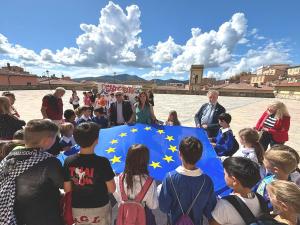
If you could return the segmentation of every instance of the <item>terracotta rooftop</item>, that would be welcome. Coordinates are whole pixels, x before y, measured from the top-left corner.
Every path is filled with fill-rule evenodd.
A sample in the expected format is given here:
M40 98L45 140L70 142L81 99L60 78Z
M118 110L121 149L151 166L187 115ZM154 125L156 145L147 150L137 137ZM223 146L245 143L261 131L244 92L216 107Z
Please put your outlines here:
M58 79L51 79L50 82L50 84L57 85L80 85L80 83L70 80ZM40 80L40 82L38 83L43 84L49 84L49 80L48 79L46 80Z
M37 75L34 75L27 72L22 73L18 72L11 71L5 70L0 69L0 75L4 75L8 76L6 75L13 76L26 76L37 77Z
M255 87L251 86L253 85L242 83L229 83L231 84L227 84L217 85L210 88L215 89L228 89L245 90L273 90L273 87L267 86L260 86L259 88Z
M300 87L300 82L293 82L289 83L282 83L275 86L276 87Z

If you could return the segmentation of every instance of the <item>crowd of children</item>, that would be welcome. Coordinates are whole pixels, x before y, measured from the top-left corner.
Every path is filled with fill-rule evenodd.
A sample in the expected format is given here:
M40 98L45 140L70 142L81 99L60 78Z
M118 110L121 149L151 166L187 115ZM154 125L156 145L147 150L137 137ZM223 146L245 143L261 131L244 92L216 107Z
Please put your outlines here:
M0 143L0 188L1 192L0 203L0 224L44 225L81 224L108 225L156 225L155 219L151 210L158 208L167 215L168 224L226 225L261 224L279 224L300 225L300 189L299 156L297 151L286 145L280 144L271 146L267 151L261 146L259 132L253 128L244 128L238 132L239 145L230 127L231 115L223 112L219 117L220 129L216 137L209 139L223 164L225 182L231 190L231 194L222 198L216 196L211 178L195 165L202 159L203 144L196 137L185 137L180 143L178 148L181 165L173 171L169 172L158 186L149 173L148 168L151 151L145 145L135 144L128 149L124 171L120 174L115 174L108 159L96 155L94 149L98 142L99 130L110 126L103 99L96 104L100 106L92 109L90 100L85 99L85 105L81 107L76 105L77 98L73 100L75 110L67 109L64 113L64 122L59 127L49 120L32 120L27 123L24 130L16 132L13 141ZM56 142L62 151L69 151L76 143L80 148L80 153L67 157L62 168L58 160L48 153ZM165 125L173 126L180 125L176 111L171 111ZM113 222L111 202L114 198L119 208L117 218ZM64 189L63 216L61 216L61 205L59 201L59 189ZM6 204L11 201L15 204ZM56 133L60 133L59 139Z

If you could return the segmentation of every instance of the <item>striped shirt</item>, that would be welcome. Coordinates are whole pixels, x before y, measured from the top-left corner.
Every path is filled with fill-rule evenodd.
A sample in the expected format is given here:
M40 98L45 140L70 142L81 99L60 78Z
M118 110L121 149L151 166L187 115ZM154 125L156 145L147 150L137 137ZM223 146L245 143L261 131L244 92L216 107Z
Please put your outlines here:
M265 120L264 125L265 128L273 128L275 124L277 119L276 120L275 115L269 115L269 117Z

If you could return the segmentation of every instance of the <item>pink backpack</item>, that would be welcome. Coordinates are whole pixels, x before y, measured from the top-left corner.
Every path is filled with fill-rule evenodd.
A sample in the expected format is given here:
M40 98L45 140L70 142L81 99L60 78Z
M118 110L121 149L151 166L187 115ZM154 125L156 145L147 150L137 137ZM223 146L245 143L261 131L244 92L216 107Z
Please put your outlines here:
M151 185L153 180L150 176L147 179L140 192L136 196L134 200L129 200L124 190L124 174L119 175L119 183L122 201L119 207L118 212L117 221L116 225L146 225L146 215L144 207L142 203L141 203L143 199Z

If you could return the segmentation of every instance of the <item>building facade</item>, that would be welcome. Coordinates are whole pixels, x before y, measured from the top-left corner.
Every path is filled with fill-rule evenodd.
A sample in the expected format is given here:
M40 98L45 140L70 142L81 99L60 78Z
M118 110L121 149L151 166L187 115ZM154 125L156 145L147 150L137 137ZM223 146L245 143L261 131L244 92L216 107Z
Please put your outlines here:
M33 75L28 72L24 71L24 69L20 67L16 66L10 66L9 62L6 67L4 67L0 68L0 85L1 87L20 86L36 86L38 83L38 77L35 75Z
M250 83L253 85L260 84L258 85L264 84L275 81L287 76L288 72L289 65L287 64L275 64L273 65L259 67L256 72L257 76L253 76Z
M190 71L189 89L191 91L200 91L203 85L202 82L203 77L204 65L192 65Z

